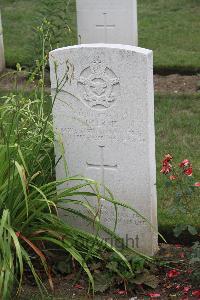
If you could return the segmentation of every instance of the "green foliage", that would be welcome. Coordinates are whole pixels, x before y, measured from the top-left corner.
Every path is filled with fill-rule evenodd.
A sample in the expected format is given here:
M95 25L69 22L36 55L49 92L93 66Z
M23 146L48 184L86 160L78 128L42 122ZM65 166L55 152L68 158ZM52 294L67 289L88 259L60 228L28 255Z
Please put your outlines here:
M185 230L189 230L187 231L192 235L196 235L198 234L197 230L194 226L182 224L178 224L178 226L177 224L173 231L174 232L174 236L177 237L179 237Z
M51 24L52 46L66 46L76 44L76 23L75 2L68 0L51 1L41 0L43 1L37 0L32 1L20 0L15 1L9 0L2 0L0 5L2 10L2 18L4 33L4 38L6 61L7 67L15 68L18 61L23 66L34 67L35 63L35 59L37 59L40 52L41 46L37 38L36 29L38 25L42 23L43 19L48 18ZM56 29L58 32L54 34Z
M109 287L113 285L114 281L114 278L106 269L103 273L103 271L98 273L98 272L94 275L95 287L95 292L100 292L102 293L106 291Z
M60 0L56 1L52 0L42 0L39 9L37 13L38 24L42 23L42 26L36 28L35 35L33 35L34 51L34 57L40 60L39 56L41 52L41 48L45 49L46 54L53 49L71 45L73 37L73 33L71 28L68 22L72 23L70 12L71 0ZM38 39L38 31L41 36L44 36L44 31L46 34L46 38L42 39ZM44 45L39 43L40 40Z
M199 157L200 141L199 136L200 120L199 116L200 112L199 100L200 98L198 94L194 95L156 95L155 100L155 114L156 136L156 150L157 172L158 211L158 218L160 229L166 232L172 231L176 224L189 224L199 229L199 218L197 212L199 208L199 197L190 197L191 214L189 214L179 211L174 212L168 207L172 207L172 203L175 197L174 188L168 180L168 186L165 185L165 177L160 175L161 165L163 154L171 153L175 157L177 162L181 162L183 158L189 158L192 163L193 168L193 172L197 181L200 181L200 162ZM190 181L189 177L184 179Z
M173 193L169 209L168 208L169 213L173 216L177 214L183 213L189 215L193 214L194 217L198 220L200 211L198 207L193 213L193 202L198 203L200 195L200 191L199 187L200 183L196 182L193 176L193 170L191 162L187 159L182 160L178 165L178 168L173 162L173 158L170 154L166 154L162 162L162 168L160 172L165 176L167 192L171 188ZM197 235L198 232L194 226L180 223L175 225L174 234L177 238L183 231L187 230L192 235Z
M50 0L42 0L41 3L40 10L39 12L41 16L41 18L45 18L49 23L49 28L51 35L51 39L52 47L53 49L69 45L70 43L71 33L72 29L68 23L69 21L71 23L69 11L70 5L71 0L56 0L58 1Z
M190 266L192 269L191 275L190 275L192 283L198 288L199 288L200 276L200 243L198 242L196 242L191 249L192 250L191 253L189 253L188 257Z
M126 249L122 251L122 252L127 259L131 267L131 271L124 267L124 265L119 257L114 253L111 254L104 257L104 264L96 264L91 266L94 271L95 292L105 292L111 285L116 286L120 284L125 286L130 290L138 289L137 288L138 285L145 285L151 288L156 288L158 284L158 281L155 275L152 274L150 267L151 265L143 258L141 256L133 255L134 254Z
M192 247L192 251L189 257L190 259L190 264L192 265L198 263L199 263L199 268L200 266L200 243L198 242L196 242Z

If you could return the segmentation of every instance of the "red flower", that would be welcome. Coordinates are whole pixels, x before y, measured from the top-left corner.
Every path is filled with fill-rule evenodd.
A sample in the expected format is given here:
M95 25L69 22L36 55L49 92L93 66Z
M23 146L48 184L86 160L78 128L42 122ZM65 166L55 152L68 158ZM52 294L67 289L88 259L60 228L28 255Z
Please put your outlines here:
M183 173L188 176L192 176L192 165L188 159L186 159L182 161L179 165L180 168L183 168Z
M192 294L194 296L200 297L200 290L195 290L197 291L193 291Z
M178 290L182 287L180 285L176 285L175 289L176 288Z
M114 294L121 295L127 295L127 290L117 290L113 292Z
M84 289L84 287L83 286L79 284L75 284L74 287L74 288L79 289Z
M177 177L174 175L170 175L169 179L172 180L176 180Z
M185 175L190 176L192 176L192 171L193 173L192 168L193 167L188 167L190 168L186 169L183 171Z
M180 272L174 269L172 270L171 270L167 272L167 276L170 278L173 278L181 274L180 273Z
M164 162L162 168L160 172L166 175L167 174L171 172L171 167L172 169L171 163L170 165L167 161L164 165Z
M165 155L165 156L162 162L162 168L160 172L166 175L167 174L171 172L172 167L170 163L168 163L172 160L172 156L169 154Z
M145 295L152 298L157 298L161 296L159 293L149 293Z
M198 187L200 187L200 182L196 182L193 186Z
M166 155L165 156L163 162L166 161L168 162L174 158L169 154L168 154Z
M184 286L183 292L184 290L184 294L186 294L190 291L191 287L192 286L186 286L185 288Z
M184 159L179 165L181 169L182 168L185 167L190 166L190 161L188 159Z
M180 258L184 258L185 257L185 253L184 252L180 252L182 253L179 253Z
M182 245L180 244L175 244L175 247L178 248L182 248Z
M20 237L21 233L20 231L19 231L15 233L18 238Z

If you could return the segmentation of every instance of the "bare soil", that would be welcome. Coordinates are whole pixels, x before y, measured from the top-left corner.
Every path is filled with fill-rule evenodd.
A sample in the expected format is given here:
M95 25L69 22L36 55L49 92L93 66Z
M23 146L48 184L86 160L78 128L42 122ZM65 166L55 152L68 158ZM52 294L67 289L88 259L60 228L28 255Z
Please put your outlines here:
M200 76L198 75L191 75L193 76L175 74L171 74L171 75L164 76L158 75L154 75L154 82L155 92L159 93L172 94L192 94L198 92L200 92Z
M0 91L5 91L5 92L18 90L18 91L22 90L26 92L33 91L38 85L38 80L30 80L31 73L29 73L26 71L17 72L16 70L8 69L7 69L2 73L0 75ZM46 79L46 84L45 82L47 92L50 92L50 83L49 72L47 71L45 75Z
M200 75L185 75L173 74L164 76L155 74L154 76L154 80L155 92L165 94L193 94L199 92L200 94ZM34 89L38 81L31 83L27 81L28 77L28 73L24 71L16 73L16 71L10 69L6 69L4 73L0 75L0 91L6 91L18 89L23 89L29 91ZM50 87L49 73L47 71L46 75L46 79L47 91L49 91Z
M113 300L118 299L141 300L156 299L160 300L171 299L171 300L175 299L188 300L192 299L196 300L200 300L200 295L196 295L200 292L199 288L200 286L199 278L194 277L194 270L189 263L189 259L191 258L191 248L182 246L178 244L174 245L166 244L160 244L160 249L157 255L157 257L161 263L155 267L154 275L158 278L159 284L155 291L143 285L138 286L137 290L124 290L123 287L111 286L107 292L103 294L98 294L93 297L92 294L88 294L88 289L85 278L83 276L75 285L73 281L77 274L72 274L62 277L57 275L53 280L55 288L54 295L55 298L46 298L44 299L66 300L70 299L81 300L91 299L100 300ZM27 284L23 286L23 291L18 300L38 300L42 298L40 297L36 286L31 285L26 279Z

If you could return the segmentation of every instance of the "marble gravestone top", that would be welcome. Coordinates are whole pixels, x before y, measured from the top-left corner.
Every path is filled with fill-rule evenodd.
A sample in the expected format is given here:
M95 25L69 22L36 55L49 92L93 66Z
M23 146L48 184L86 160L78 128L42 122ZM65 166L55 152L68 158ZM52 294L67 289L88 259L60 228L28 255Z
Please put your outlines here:
M56 84L56 78L61 81L66 74L67 64L71 65L71 80L66 82L56 99L53 111L55 132L61 132L66 154L70 176L80 174L96 180L109 187L116 198L130 205L136 209L151 222L153 226L157 228L156 170L155 157L154 114L153 67L152 51L132 46L97 44L89 44L57 49L50 53L51 82L52 96L55 92ZM157 235L147 223L130 210L121 207L118 211L118 220L116 232L130 245L151 255L157 250ZM101 221L113 230L115 219L115 211L113 205L102 199L102 208ZM57 167L57 180L65 177L63 162L61 160ZM101 190L102 196L106 192L102 184ZM57 158L60 154L56 146ZM55 63L58 69L55 74Z
M77 14L77 18L78 38L79 44L94 43L105 43L124 44L136 46L138 45L137 15L137 0L76 0Z

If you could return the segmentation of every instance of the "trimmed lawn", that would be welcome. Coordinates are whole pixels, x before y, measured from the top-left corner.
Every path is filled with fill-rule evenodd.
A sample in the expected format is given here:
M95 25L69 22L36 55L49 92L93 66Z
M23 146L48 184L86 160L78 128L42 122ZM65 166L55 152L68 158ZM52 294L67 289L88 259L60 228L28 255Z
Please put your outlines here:
M156 70L174 71L193 72L200 70L200 57L199 53L200 45L200 0L138 0L139 45L154 50L154 66ZM6 56L7 66L14 67L18 61L23 65L31 65L34 59L35 41L33 28L40 24L41 16L38 12L43 9L43 0L1 0L2 15L3 21ZM76 44L76 17L75 0L70 1L68 16L66 18L72 30L71 34L63 40L63 45L67 45Z
M164 69L170 69L175 72L177 69L183 71L189 72L189 70L200 70L200 57L199 53L200 43L200 1L198 0L138 0L139 7L138 8L139 34L139 46L154 50L154 65L157 70Z
M34 30L33 28L37 26L36 16L37 10L39 7L40 0L28 1L23 1L19 0L17 1L5 0L1 0L3 29L4 31L4 39L6 62L7 67L15 67L17 62L23 65L32 66L34 59L33 55L34 43L33 37L34 35Z
M35 58L38 47L40 47L36 30L37 26L40 26L43 18L48 16L44 14L44 8L42 4L44 0L1 0L0 6L2 9L2 18L4 34L4 41L5 47L6 63L7 67L15 68L17 61L23 66L32 66ZM73 0L69 6L69 12L66 18L66 22L70 26L72 31L68 36L67 40L63 38L63 46L66 46L76 44L76 21L75 4L74 0ZM51 11L47 14L51 15ZM59 2L57 5L59 6Z

